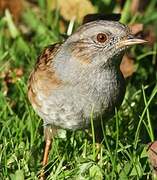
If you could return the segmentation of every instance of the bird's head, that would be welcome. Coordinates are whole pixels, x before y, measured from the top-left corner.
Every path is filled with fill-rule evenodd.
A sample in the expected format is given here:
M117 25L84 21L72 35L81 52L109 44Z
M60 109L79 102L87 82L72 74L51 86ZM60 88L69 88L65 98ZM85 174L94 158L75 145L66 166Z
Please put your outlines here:
M120 64L121 58L118 58L124 51L126 49L130 46L137 44L141 44L146 42L145 40L139 39L132 35L128 27L128 26L122 24L116 21L97 20L97 21L90 22L83 25L74 33L68 38L65 44L68 48L67 47L67 51L71 53L74 60L78 61L82 64L91 65L104 65L102 66L109 64Z

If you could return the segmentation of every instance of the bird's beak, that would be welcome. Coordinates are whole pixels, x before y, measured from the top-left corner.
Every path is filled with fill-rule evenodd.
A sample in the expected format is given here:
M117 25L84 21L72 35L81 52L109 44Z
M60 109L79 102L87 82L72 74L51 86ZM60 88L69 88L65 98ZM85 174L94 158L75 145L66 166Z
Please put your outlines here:
M130 36L126 36L128 37L118 42L120 43L117 44L117 48L123 48L121 47L131 46L136 44L140 44L147 43L147 41L142 39L136 38L136 37L132 35L128 35Z

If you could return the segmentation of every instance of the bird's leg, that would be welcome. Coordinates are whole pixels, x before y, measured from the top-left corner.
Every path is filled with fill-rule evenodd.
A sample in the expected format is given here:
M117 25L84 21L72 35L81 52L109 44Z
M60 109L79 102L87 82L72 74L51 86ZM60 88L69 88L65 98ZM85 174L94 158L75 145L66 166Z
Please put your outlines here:
M47 139L46 140L46 141L44 153L43 162L42 163L43 167L47 165L48 159L49 150L51 147L50 148L52 141L53 140Z
M45 179L44 176L45 172L44 174L44 169L48 162L48 159L49 151L51 148L52 140L54 136L55 135L57 130L55 129L57 128L50 126L52 125L47 125L44 129L45 142L45 146L44 155L42 163L42 169L40 175L40 180L44 180Z

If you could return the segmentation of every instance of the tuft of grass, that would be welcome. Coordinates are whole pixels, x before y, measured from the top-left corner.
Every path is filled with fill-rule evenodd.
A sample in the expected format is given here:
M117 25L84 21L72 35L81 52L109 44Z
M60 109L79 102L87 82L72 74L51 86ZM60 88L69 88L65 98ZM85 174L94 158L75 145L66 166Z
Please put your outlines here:
M102 124L104 139L100 147L96 148L94 126L92 129L93 141L90 140L85 132L81 131L73 132L66 132L65 138L55 138L53 144L49 157L49 163L46 168L48 176L47 180L72 179L76 179L87 180L91 179L100 180L104 179L108 180L117 179L152 179L152 172L147 159L147 143L155 140L156 136L154 132L156 131L157 88L156 57L157 41L153 46L137 47L131 49L131 53L136 57L136 65L137 69L133 76L127 79L127 89L124 101L119 111L115 113L114 117L104 125ZM37 0L39 13L38 15L30 8L23 13L22 22L27 28L28 33L22 33L19 26L13 23L11 15L8 10L0 19L0 119L0 179L11 180L37 180L41 169L41 162L43 154L44 141L42 120L36 115L28 101L27 96L27 83L28 77L35 63L37 57L42 49L49 44L64 40L60 34L60 29L59 22L61 18L58 9L52 13L44 0ZM157 15L156 10L157 4L155 0L150 1L143 15L139 13L132 17L128 10L130 1L128 0L125 5L121 21L125 23L134 22L143 23L145 27L152 26L156 27ZM100 1L92 0L92 2L97 8L99 13L103 11L102 7L106 8L108 12L113 12L115 7L119 7L118 3L108 0L102 0ZM69 22L65 23L66 28L70 34L75 25L72 19L69 26ZM13 70L17 68L23 69L24 75L19 78ZM9 73L9 78L13 81L7 82L7 73ZM92 121L92 112L91 114L91 123Z

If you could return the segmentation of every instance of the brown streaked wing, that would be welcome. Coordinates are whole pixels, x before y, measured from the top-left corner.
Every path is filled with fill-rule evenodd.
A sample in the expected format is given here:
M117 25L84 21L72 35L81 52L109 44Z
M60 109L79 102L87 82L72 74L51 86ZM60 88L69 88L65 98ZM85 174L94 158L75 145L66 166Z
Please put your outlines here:
M33 107L39 108L42 106L42 102L40 101L38 97L45 97L49 95L52 90L53 89L57 88L60 84L61 86L61 81L57 76L57 75L54 68L53 70L53 62L54 58L59 50L61 45L61 44L56 43L58 44L51 45L45 48L41 54L38 58L34 69L31 73L28 82L28 97Z

